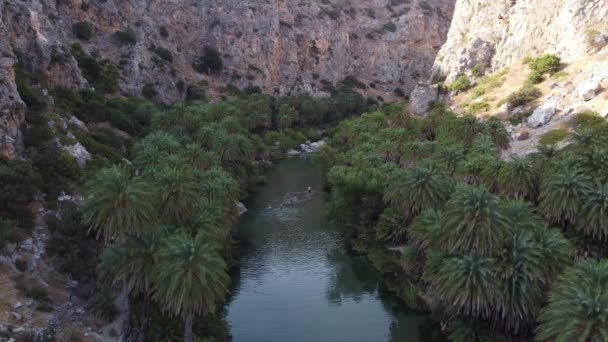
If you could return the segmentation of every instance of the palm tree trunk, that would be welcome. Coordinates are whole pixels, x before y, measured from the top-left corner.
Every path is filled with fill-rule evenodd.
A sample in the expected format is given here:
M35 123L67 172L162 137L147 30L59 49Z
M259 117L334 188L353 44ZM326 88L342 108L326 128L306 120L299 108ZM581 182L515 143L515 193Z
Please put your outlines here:
M192 313L188 313L184 323L184 342L193 342L193 338L192 323L193 320Z
M131 333L130 311L129 294L129 290L127 285L125 281L120 297L120 304L122 308L123 314L123 318L121 332L123 342L129 340Z

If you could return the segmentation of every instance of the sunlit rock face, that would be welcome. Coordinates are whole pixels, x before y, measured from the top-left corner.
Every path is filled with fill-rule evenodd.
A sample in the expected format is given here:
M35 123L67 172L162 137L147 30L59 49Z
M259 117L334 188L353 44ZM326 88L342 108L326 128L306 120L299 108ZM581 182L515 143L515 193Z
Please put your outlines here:
M485 66L491 70L496 70L519 61L526 57L550 53L558 53L564 62L571 62L585 57L596 52L608 43L608 2L604 0L503 0L481 1L457 0L447 40L440 51L434 67L435 72L447 76L447 81L451 82L461 73L470 70L477 65Z

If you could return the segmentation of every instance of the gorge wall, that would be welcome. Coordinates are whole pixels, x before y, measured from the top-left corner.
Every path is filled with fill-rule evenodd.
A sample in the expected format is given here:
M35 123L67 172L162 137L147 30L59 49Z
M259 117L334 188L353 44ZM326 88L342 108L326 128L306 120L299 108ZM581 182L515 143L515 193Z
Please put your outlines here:
M454 80L458 74L469 71L477 65L488 68L493 71L521 60L527 56L536 56L548 53L558 54L564 62L569 63L594 53L608 42L608 1L601 0L457 0L452 22L446 42L439 53L434 67L436 72L447 76L448 83Z
M203 85L208 93L227 84L238 87L259 86L267 93L281 95L297 92L320 93L348 78L370 95L391 99L394 94L403 96L409 93L419 80L425 80L448 31L455 0L258 0L254 1L230 0L7 0L0 2L0 71L3 81L0 85L1 112L0 133L1 155L10 156L19 151L19 126L23 120L23 105L15 86L14 67L20 55L22 67L37 76L42 88L63 87L78 89L90 87L82 66L74 57L72 44L79 43L85 54L117 68L120 94L141 96L145 86L154 89L154 100L166 103L184 99L189 85ZM193 68L208 46L218 51L224 66L221 72L209 75L197 72ZM125 44L115 34L132 29L135 40ZM102 73L113 71L102 68Z

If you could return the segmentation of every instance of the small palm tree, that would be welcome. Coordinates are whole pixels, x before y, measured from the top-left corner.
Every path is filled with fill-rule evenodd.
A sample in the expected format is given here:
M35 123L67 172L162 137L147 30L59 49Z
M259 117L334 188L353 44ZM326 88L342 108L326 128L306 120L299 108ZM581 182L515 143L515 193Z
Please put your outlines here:
M208 314L214 312L217 305L226 295L229 278L226 272L226 263L217 250L217 244L208 240L201 235L191 238L188 234L178 233L167 240L157 253L157 262L152 271L152 278L154 282L153 297L162 307L174 315L184 318L184 342L193 342L192 322L195 315L200 314Z
M496 311L495 318L498 324L516 333L533 323L543 302L543 292L540 286L544 279L543 258L542 251L530 232L520 230L509 239L498 261L499 269L497 275L500 280L501 302Z
M411 236L421 248L426 249L435 245L439 239L442 233L441 228L441 219L442 213L433 209L425 209L415 218L410 226L409 231Z
M148 184L141 180L132 178L128 168L119 166L113 166L101 170L86 184L85 201L83 207L83 220L98 236L103 236L106 240L115 239L123 241L130 235L139 236L155 221L155 210L151 200L151 194Z
M541 186L540 201L539 207L541 212L550 220L557 223L573 222L576 218L583 202L587 196L590 190L590 178L582 173L578 168L568 166L566 167L557 167L549 176Z
M586 261L576 265L565 272L553 287L549 295L549 304L543 309L539 319L540 324L537 330L537 339L541 341L604 341L608 339L608 261Z
M510 144L511 136L504 126L502 122L495 117L491 117L485 124L486 132L489 136L493 142L496 147L501 150L505 150L509 148Z
M522 158L515 158L510 162L506 163L499 173L499 179L500 187L504 193L515 198L535 200L538 194L538 182L539 178L534 164L530 159Z
M502 203L503 214L510 222L511 227L521 230L526 230L530 231L544 224L541 219L528 202L521 200L507 200Z
M184 147L183 154L185 160L187 164L198 169L202 170L206 170L214 164L216 157L211 152L205 151L201 145L197 144L189 144Z
M487 318L491 316L500 294L498 286L496 282L496 263L494 259L477 256L448 256L443 260L442 265L431 281L432 286L436 289L443 301L449 306L449 310L458 315Z
M419 166L407 171L400 170L396 172L396 176L389 180L387 190L384 197L385 201L398 208L401 208L410 214L414 214L423 209L430 208L438 209L442 207L449 197L452 189L452 183L450 179L431 166Z
M577 219L577 223L576 228L595 239L607 241L608 237L608 183L597 185L597 188L589 193L582 207L579 215Z
M497 197L484 188L471 186L461 186L456 190L447 204L442 219L442 229L443 233L439 241L440 246L445 250L451 253L463 253L484 256L492 256L500 252L505 238L511 230L510 222L503 214Z

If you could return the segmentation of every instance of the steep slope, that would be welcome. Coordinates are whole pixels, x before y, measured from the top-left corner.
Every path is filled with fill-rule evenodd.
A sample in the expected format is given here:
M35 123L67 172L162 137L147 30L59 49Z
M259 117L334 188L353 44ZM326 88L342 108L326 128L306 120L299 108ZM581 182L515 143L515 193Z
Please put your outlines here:
M608 42L608 35L602 32L608 31L608 3L604 0L495 0L491 1L459 0L456 5L452 22L446 42L438 55L434 68L436 72L447 76L447 81L451 82L461 73L469 71L476 66L494 71L517 62L530 55L534 56L549 53L556 53L567 63L580 59L594 52Z

